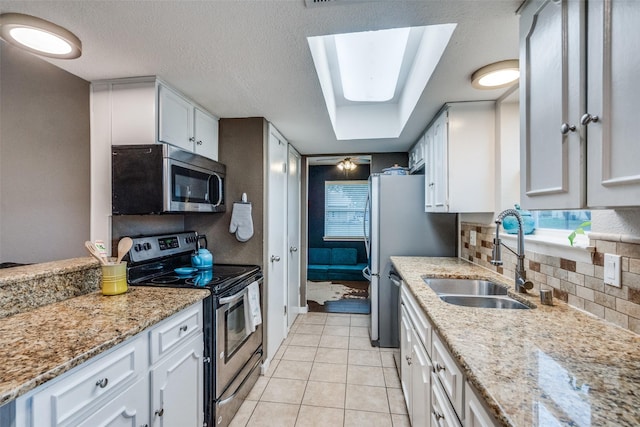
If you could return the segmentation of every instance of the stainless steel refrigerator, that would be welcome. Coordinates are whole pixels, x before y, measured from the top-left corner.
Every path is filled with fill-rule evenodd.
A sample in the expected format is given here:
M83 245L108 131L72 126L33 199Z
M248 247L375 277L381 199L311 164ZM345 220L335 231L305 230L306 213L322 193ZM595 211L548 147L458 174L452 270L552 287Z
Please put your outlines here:
M372 174L369 179L369 196L365 213L365 243L369 260L368 266L363 273L370 281L369 292L371 307L370 335L372 344L381 347L399 347L399 287L391 281L390 275L392 268L389 256L429 256L433 257L456 256L457 248L457 214L424 213L425 181L424 175L394 175Z

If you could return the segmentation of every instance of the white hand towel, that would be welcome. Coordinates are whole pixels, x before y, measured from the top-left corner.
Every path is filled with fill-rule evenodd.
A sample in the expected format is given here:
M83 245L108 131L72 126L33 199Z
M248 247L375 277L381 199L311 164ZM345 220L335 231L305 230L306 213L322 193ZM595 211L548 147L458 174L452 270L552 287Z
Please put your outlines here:
M244 296L245 314L245 331L247 335L254 332L256 330L256 326L262 323L262 319L260 305L260 298L259 285L257 281L254 281L248 286L247 291Z
M254 232L252 217L252 205L249 203L235 203L234 202L229 230L230 233L235 233L237 241L246 242L253 236Z

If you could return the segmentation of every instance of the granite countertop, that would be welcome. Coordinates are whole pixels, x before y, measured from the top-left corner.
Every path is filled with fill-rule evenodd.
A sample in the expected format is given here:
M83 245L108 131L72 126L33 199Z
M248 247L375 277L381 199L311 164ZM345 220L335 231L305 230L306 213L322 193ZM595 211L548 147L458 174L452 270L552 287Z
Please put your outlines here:
M209 296L208 290L146 287L130 287L127 293L114 296L104 296L99 292L94 292L50 304L0 319L0 405L8 402L133 336L164 319Z
M513 281L487 269L458 258L391 257L392 262L432 322L436 331L464 371L469 381L485 400L498 421L507 426L543 426L552 425L585 426L597 425L640 426L640 336L574 308L556 299L553 306L540 305L537 285L528 296L516 295L537 308L529 310L502 310L464 307L445 303L424 283L422 276L488 279L510 286L510 295L514 295Z

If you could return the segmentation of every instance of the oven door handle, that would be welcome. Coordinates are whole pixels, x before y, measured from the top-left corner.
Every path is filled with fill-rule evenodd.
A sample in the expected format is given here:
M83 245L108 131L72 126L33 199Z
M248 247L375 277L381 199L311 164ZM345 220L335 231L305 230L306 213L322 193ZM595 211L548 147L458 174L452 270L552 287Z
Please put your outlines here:
M224 297L219 299L219 304L221 305L225 305L236 301L243 297L248 292L248 288L249 287L245 288L241 291L233 295L228 297Z
M233 394L226 398L219 401L218 404L219 406L223 406L233 400L244 385L249 379L255 370L260 366L261 362L261 358L256 361L254 366L251 370L245 377L238 387L236 389ZM260 349L259 353L261 356L264 352Z

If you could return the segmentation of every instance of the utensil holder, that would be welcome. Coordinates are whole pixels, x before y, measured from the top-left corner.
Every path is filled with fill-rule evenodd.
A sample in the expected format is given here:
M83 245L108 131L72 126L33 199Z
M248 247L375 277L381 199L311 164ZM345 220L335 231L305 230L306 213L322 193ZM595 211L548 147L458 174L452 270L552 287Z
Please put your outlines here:
M127 292L128 288L126 273L127 262L122 262L118 264L114 264L102 265L102 276L101 287L103 295L118 295Z

